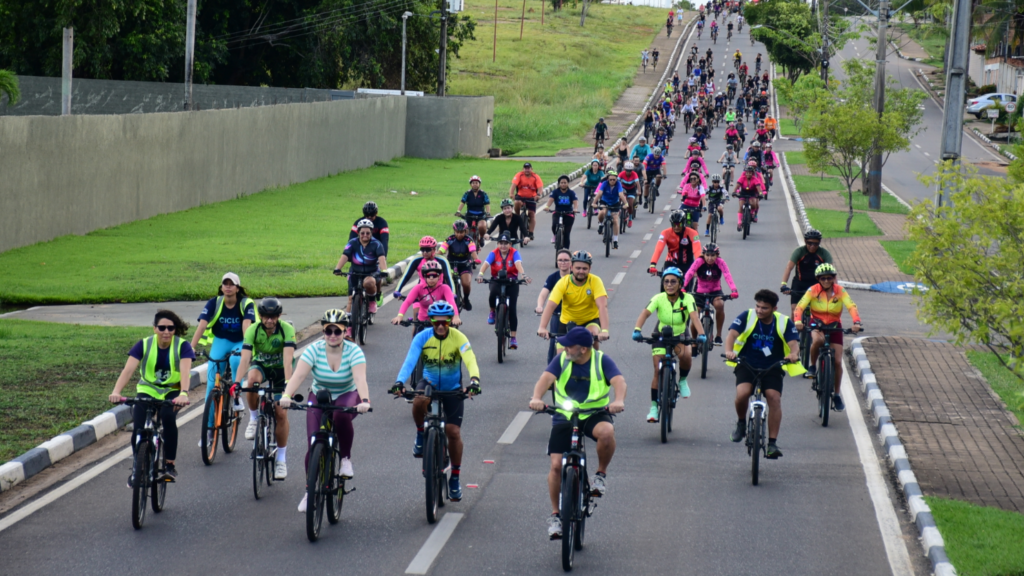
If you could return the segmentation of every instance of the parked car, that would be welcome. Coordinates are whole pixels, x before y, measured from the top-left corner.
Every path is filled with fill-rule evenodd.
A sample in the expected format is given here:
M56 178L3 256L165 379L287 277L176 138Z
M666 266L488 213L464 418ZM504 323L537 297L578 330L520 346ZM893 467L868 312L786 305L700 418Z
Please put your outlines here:
M966 111L981 120L984 110L991 107L997 102L1004 106L1008 103L1012 102L1016 102L1017 97L1013 94L1001 93L990 93L974 98L968 98L966 105Z

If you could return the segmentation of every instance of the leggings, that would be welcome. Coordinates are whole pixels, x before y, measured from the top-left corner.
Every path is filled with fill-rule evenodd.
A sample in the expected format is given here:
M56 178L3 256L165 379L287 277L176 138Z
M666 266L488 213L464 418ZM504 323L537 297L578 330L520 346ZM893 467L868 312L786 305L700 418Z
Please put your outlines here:
M354 435L352 421L357 414L349 414L338 411L331 411L335 433L338 439L338 448L342 458L350 458ZM311 446L311 439L319 431L321 418L324 411L310 407L306 412L307 446ZM358 391L352 391L341 395L332 403L336 406L344 406L353 407L357 405L359 400ZM308 472L309 449L306 452L305 465Z
M221 359L228 357L228 362L231 367L232 374L236 374L240 361L240 356L228 356L234 352L242 350L243 341L236 342L216 337L214 337L209 353L210 359ZM216 363L212 361L208 363L207 376L207 383L204 401L208 398L214 387L215 380L215 376L219 368L222 380L225 378L227 365L222 362ZM215 421L215 414L211 411L210 418L208 425L212 427Z
M565 215L562 220L565 228L563 249L569 249L571 232L575 219L574 215ZM557 235L557 227L558 223L557 212L552 214L552 233Z
M509 329L514 332L517 331L518 320L517 315L517 301L519 293L519 284L511 284L505 286L508 300L508 307ZM498 284L490 284L489 306L495 311L498 306L498 301L502 285Z
M176 422L176 412L174 407L162 405L159 409L159 416L163 427L164 459L175 461L178 442L178 430ZM146 416L146 405L136 403L133 407L133 425L132 442L133 454L136 448L135 439L139 431L145 426ZM168 394L164 399L169 401L175 399L179 394L178 390ZM152 398L152 396L140 393L136 396L143 398Z

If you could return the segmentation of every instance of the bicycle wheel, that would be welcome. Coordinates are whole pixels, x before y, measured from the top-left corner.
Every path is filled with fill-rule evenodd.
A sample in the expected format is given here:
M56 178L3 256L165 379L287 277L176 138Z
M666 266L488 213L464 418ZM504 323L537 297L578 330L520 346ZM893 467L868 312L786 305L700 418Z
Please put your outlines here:
M357 332L358 341L360 345L365 345L367 324L368 324L369 318L368 308L365 297L361 296L357 303L360 307L360 322L354 326Z
M709 235L709 239L710 243L717 243L717 237L719 225L719 220L718 216L716 212L711 212L711 223Z
M164 508L166 489L168 482L163 480L158 480L154 479L151 486L151 504L152 508L155 513L160 513ZM150 467L156 471L161 471L165 469L165 463L163 457L163 443L159 442L157 450Z
M832 361L824 352L819 353L818 366L816 377L818 381L819 397L819 415L822 427L828 426L831 409L832 397L834 389L834 379ZM824 346L828 346L827 340Z
M805 329L800 331L799 336L799 354L802 365L805 369L809 369L811 367L810 354L810 348L811 340L807 329Z
M218 438L217 432L216 421L211 428L210 421L211 417L218 417L220 413L220 391L215 385L215 389L210 392L205 401L202 419L201 434L201 451L202 459L205 465L211 465L215 459L217 442Z
M561 488L560 507L560 514L562 526L562 566L564 571L571 571L573 567L577 521L579 514L577 507L580 500L578 495L580 487L577 469L571 466L564 469Z
M650 187L648 203L649 211L652 215L656 210L656 200L658 196L659 188L656 184L652 182Z
M457 310L461 313L463 309L463 291L461 279L461 275L456 275L454 285L455 285L454 296L456 304ZM458 271L453 271L453 274L457 272Z
M762 430L762 415L760 407L755 407L752 419L752 425L748 433L753 449L751 451L751 470L752 484L756 486L759 481L759 462L761 454L761 445L765 440L761 438Z
M261 496L264 479L266 472L265 461L268 456L267 452L266 433L266 423L264 415L260 415L252 455L252 476L254 493L255 499L259 500Z
M148 501L148 488L150 481L150 445L147 441L138 445L134 463L132 513L132 524L136 530L141 529L144 524Z
M749 207L745 207L743 212L742 227L742 239L744 240L748 237L750 232L751 214Z
M306 486L307 495L306 526L307 537L310 542L316 542L319 537L322 525L325 502L325 493L328 483L329 463L323 450L330 449L322 442L317 442L313 447L310 455Z
M358 332L362 322L362 295L358 292L352 295L352 302L350 320L353 333L353 341L358 340Z
M328 521L332 525L336 524L340 521L344 495L344 479L340 476L341 460L341 454L336 450L331 450L330 465L330 469L328 474L327 491L325 495Z
M611 244L613 235L612 230L613 221L610 219L609 215L606 215L606 220L604 228L604 236L603 240L605 245L606 257L610 257Z
M587 489L583 487L580 492L580 499L578 519L578 524L574 532L573 542L575 550L582 550L584 544L586 523L587 518L589 514L589 502L591 498Z
M441 456L441 450L438 427L430 427L427 431L425 442L424 463L425 487L425 499L427 520L429 524L434 524L438 518L439 501L441 497L441 487L438 479L443 474Z
M706 379L708 358L713 346L713 342L710 335L712 328L712 319L709 314L702 319L702 327L706 336L706 340L703 346L701 364L701 378Z
M222 412L221 421L223 425L222 429L223 449L225 453L229 453L233 452L238 435L238 431L241 419L238 412L234 411L234 404L237 400L228 395L222 396Z
M671 378L671 371L666 365L668 362L667 356L663 361L659 383L660 424L660 435L661 443L667 443L668 438L668 434L671 430L671 425L672 405L674 388ZM667 349L666 352L672 352Z

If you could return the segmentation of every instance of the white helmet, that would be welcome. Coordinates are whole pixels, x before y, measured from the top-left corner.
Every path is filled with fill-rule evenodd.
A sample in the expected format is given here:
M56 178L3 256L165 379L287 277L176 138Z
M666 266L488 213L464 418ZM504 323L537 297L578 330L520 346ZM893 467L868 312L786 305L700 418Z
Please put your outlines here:
M634 165L631 161L627 161L624 165L624 169L628 171L634 169Z
M374 224L371 220L363 218L359 220L356 225L357 230L365 227L371 229L371 232L374 228Z

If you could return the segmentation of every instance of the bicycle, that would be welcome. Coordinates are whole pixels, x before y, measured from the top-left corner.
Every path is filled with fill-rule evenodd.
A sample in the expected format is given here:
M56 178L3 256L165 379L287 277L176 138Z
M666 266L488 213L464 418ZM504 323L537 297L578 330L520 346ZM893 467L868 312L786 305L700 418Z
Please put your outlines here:
M263 386L249 387L241 387L236 390L242 392L254 392L259 396L258 409L257 431L253 441L253 449L250 457L253 461L252 478L255 499L259 500L261 496L264 480L269 487L276 479L274 472L275 459L278 448L275 435L276 425L276 415L274 405L275 401L269 383L263 381Z
M731 41L733 34L732 30L728 30L727 33L727 41Z
M711 32L711 37L713 41L713 44L717 44L717 39L718 35L717 28L713 28Z
M154 513L160 513L164 508L166 492L166 484L175 481L165 474L166 461L163 455L163 428L160 420L159 409L165 406L173 406L172 401L141 397L127 398L122 397L120 402L130 407L140 403L146 406L145 423L135 440L135 452L130 483L132 488L132 523L135 530L142 529L145 519L148 499Z
M645 54L645 56L642 56L642 62L643 72L646 73L646 68L648 64L648 58Z
M450 467L447 436L444 431L445 416L441 399L445 397L469 398L468 394L459 390L445 392L435 390L429 382L422 391L407 391L401 396L411 402L417 395L430 399L430 407L425 417L424 428L423 472L425 480L425 497L427 521L431 525L437 521L439 508L445 506L444 499L450 499L448 491L448 474Z
M723 185L726 191L728 191L732 182L735 165L735 163L731 162L722 162L723 168ZM736 145L734 143L734 148Z
M223 443L223 449L226 454L234 451L239 426L241 421L240 414L240 399L236 392L231 391L230 386L232 380L231 367L228 358L214 359L201 352L200 356L207 356L210 368L216 370L213 388L205 399L203 411L200 443L202 459L205 465L212 465L216 456L217 442L217 434L219 430ZM234 351L229 356L241 356L241 351Z
M840 331L844 334L853 334L853 329L844 329L831 325L822 324L812 319L805 327L811 331L817 330L823 333L824 342L819 350L817 362L817 370L811 387L816 393L818 401L818 414L823 428L828 426L833 396L835 388L834 361L834 352L828 338L830 333ZM808 359L809 357L809 342L808 344Z
M477 246L479 248L483 246L486 242L483 237L479 232L478 224L482 221L486 225L490 218L490 214L485 213L481 215L469 214L464 215L460 212L455 212L454 215L459 218L466 220L468 227L468 235Z
M598 206L606 208L605 221L603 224L603 241L605 248L605 253L606 257L610 256L612 241L613 243L613 214L620 213L620 222L621 220L621 206L618 205L612 206L602 203Z
M659 59L657 55L656 54L653 58L652 65L653 70L657 71L656 70L658 62L658 58Z
M506 293L507 286L515 284L521 285L526 284L526 280L513 280L508 278L505 271L503 269L497 278L481 279L484 284L497 283L501 286L498 301L498 305L495 316L495 332L497 336L497 358L499 363L503 363L505 354L508 348L511 336L511 332L508 322L508 311L509 299Z
M592 492L586 466L585 438L580 425L580 415L592 415L608 412L606 407L584 410L572 407L570 402L562 410L572 412L569 421L572 428L570 451L563 453L561 476L561 495L559 499L559 514L562 526L561 547L562 566L564 571L572 571L575 551L583 550L585 535L586 519L591 516L596 506L592 499L600 496ZM553 415L557 413L555 408L545 405L544 409L537 412Z
M714 332L716 325L716 311L713 303L716 298L721 298L724 302L732 299L732 295L725 295L719 292L704 295L704 304L700 311L700 317L701 323L706 339L702 347L701 354L701 371L700 375L701 379L706 379L707 367L708 359L714 346L714 343L711 336ZM714 222L717 222L717 218L714 218ZM711 243L715 242L712 238Z
M699 228L700 218L703 212L703 207L699 205L694 207L682 205L680 208L684 215L684 226L692 229L696 231Z
M767 199L768 192L773 184L773 175L775 167L774 165L770 167L766 165L761 169L765 182L765 190L762 196L763 199Z
M400 321L400 325L404 327L414 326L413 337L417 334L426 329L432 329L432 325L429 320L425 321L420 321L412 318ZM419 382L423 377L423 362L422 357L418 360L411 377L411 382Z
M660 175L655 178L656 179L650 181L647 199L647 204L649 213L654 214L656 211L656 200L660 194L660 181L664 178Z
M764 398L763 392L761 388L761 380L766 373L773 371L788 363L786 360L781 360L766 369L756 369L741 357L737 357L735 363L746 366L754 375L753 392L748 401L748 406L746 422L746 447L751 459L751 472L752 484L756 486L759 482L759 462L762 455L767 456L767 433L768 405ZM727 357L722 353L723 358Z
M363 284L363 280L367 277L372 277L376 278L376 273L370 274L364 274L350 273L351 309L351 328L353 332L353 339L358 341L359 345L365 345L366 328L373 324L373 320L374 314L369 313L369 302ZM341 276L343 273L339 270L335 270L335 274Z
M750 235L750 226L753 216L750 201L752 197L745 196L741 196L738 194L733 194L733 196L739 199L742 203L742 212L741 223L742 239L744 240Z
M569 214L575 214L580 213L577 211L567 212L555 211L552 217L557 219L557 222L555 236L556 266L557 268L557 252L569 244L569 238L565 231L564 218Z
M316 542L320 535L325 508L326 508L328 522L332 525L339 523L345 495L354 492L356 488L346 489L345 485L347 478L340 475L341 459L338 440L334 431L331 412L338 411L349 414L358 414L356 407L335 406L331 400L329 392L322 391L315 396L316 404L312 400L306 405L299 404L303 399L301 395L296 394L289 409L304 411L313 408L323 411L318 429L311 442L306 481L306 533L310 542Z
M659 367L658 392L658 401L660 409L660 435L661 443L667 443L668 435L672 430L672 421L676 400L679 394L678 375L678 361L674 353L677 345L691 345L696 341L686 337L673 335L672 326L664 326L661 332L653 332L650 338L641 338L640 342L649 344L654 348L664 348L666 353Z

